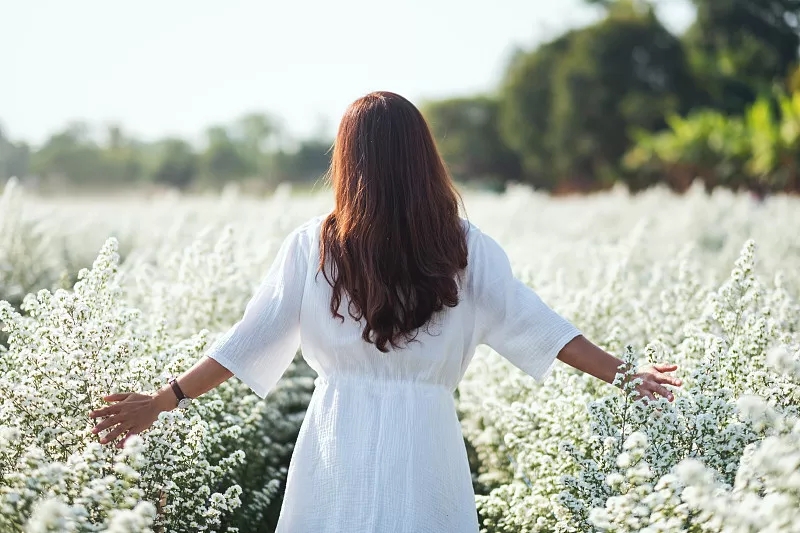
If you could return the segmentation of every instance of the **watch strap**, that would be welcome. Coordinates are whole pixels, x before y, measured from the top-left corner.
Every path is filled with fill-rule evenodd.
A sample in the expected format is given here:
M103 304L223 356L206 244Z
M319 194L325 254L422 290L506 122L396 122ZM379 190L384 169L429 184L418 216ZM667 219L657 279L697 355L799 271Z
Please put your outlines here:
M188 398L183 392L178 384L176 377L172 377L169 381L169 383L178 400L179 401L185 398Z

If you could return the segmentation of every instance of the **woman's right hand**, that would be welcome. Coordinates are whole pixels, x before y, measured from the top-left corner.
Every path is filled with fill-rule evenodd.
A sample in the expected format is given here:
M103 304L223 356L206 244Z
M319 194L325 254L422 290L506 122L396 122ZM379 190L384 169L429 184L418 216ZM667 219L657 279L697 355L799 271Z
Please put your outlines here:
M622 372L626 381L636 378L641 378L643 382L635 387L639 397L648 397L650 401L656 401L656 395L666 397L670 402L674 399L673 395L664 385L681 386L682 381L676 377L667 375L666 372L671 372L677 369L679 365L662 363L635 368L636 374L623 373L623 368L629 369L631 363L626 363L605 351L591 342L582 335L578 335L563 346L557 357L562 362L614 385L621 386L615 377Z
M642 378L642 383L636 385L635 389L639 396L639 398L646 397L651 401L655 401L657 396L665 397L669 402L673 401L674 397L671 391L663 385L682 386L682 380L673 376L667 375L666 372L671 372L677 369L679 365L660 363L641 367L637 373L632 375L632 379L638 378Z

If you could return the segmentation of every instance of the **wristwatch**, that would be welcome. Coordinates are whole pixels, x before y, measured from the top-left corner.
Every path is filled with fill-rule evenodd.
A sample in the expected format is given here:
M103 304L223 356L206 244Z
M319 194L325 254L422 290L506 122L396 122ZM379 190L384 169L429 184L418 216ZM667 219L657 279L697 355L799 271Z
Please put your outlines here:
M177 377L173 376L169 380L168 382L171 386L178 400L177 407L181 409L185 409L189 407L191 403L192 399L184 394L177 382Z

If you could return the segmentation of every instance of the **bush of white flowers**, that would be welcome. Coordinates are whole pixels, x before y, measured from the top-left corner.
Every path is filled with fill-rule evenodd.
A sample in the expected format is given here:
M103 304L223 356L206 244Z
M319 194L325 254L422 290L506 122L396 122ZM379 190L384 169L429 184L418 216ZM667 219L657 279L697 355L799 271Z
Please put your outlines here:
M128 268L132 282L131 297L148 321L152 329L180 338L207 331L222 332L240 317L257 281L280 243L278 238L265 240L262 244L263 259L245 261L237 256L237 249L246 247L228 226L215 241L211 233L204 233L183 250L163 253L146 262L132 261ZM217 420L222 425L236 424L242 432L224 447L227 453L246 449L245 461L231 469L229 479L242 487L241 506L228 521L242 531L261 531L264 523L275 524L281 499L275 497L282 486L295 440L313 389L313 372L298 356L276 389L263 401L237 380L231 379L202 397L215 396L224 403ZM193 361L186 361L185 366L189 367Z
M206 301L198 283L195 308L181 308L181 299L146 313L130 306L130 301L146 302L142 292L135 298L127 294L119 268L115 240L108 241L90 270L82 270L74 290L40 291L25 298L21 314L5 303L0 312L10 344L0 358L1 421L0 481L1 531L92 531L124 523L133 524L131 531L167 528L172 531L254 531L276 515L276 498L311 389L311 378L304 378L302 368L290 370L290 375L267 401L259 399L235 379L208 393L190 412L168 411L133 447L118 454L98 443L87 411L103 403L100 397L113 391L151 391L163 385L166 376L191 366L209 343L208 330L199 327L190 336L174 322L192 321ZM209 312L233 322L243 306L239 292L223 293ZM202 257L211 264L224 264L219 251ZM162 269L162 277L176 274L168 269ZM190 249L182 255L197 259ZM150 292L155 302L160 297L157 291ZM212 287L204 277L207 293Z
M465 192L468 217L505 246L518 274L554 308L572 320L589 339L631 363L674 361L684 382L673 403L633 401L631 393L557 363L545 383L536 383L500 356L481 346L458 390L458 409L473 466L483 532L575 531L719 532L796 531L800 520L800 303L800 248L794 228L800 227L800 200L773 196L762 203L725 190L706 196L699 187L680 197L658 188L633 197L618 189L590 197L554 200L521 187L501 195ZM289 458L313 385L313 373L298 357L276 389L263 401L234 378L200 398L188 412L171 411L122 451L98 444L87 415L109 392L156 390L169 375L191 366L217 336L238 319L282 238L297 224L330 208L330 193L254 199L229 191L222 197L131 199L107 201L23 198L18 188L4 192L0 220L17 235L0 234L0 296L18 301L0 306L0 321L9 336L6 348L0 347L0 531L262 531L274 526ZM91 269L77 271L110 235ZM69 269L77 284L59 281Z
M629 282L619 283L619 270L609 277L607 288L590 287L587 293L569 295L575 305L569 313L609 350L634 363L670 360L680 365L685 384L673 403L634 401L632 385L620 390L558 366L544 387L521 376L495 354L480 354L461 387L460 405L464 429L482 461L477 481L489 493L478 498L484 531L796 531L800 520L800 508L797 504L799 439L792 440L800 404L798 341L800 311L779 277L770 287L758 281L754 271L754 242L746 243L728 279L716 290L704 290L686 256L680 259L674 274L678 279L664 284L661 291L644 291ZM640 354L619 344L619 339L647 339L634 315L637 310L665 329L654 333ZM768 505L775 511L746 514L741 508ZM769 353L781 353L779 366L769 364ZM755 423L746 411L758 411ZM590 302L603 302L599 312Z
M242 429L236 424L220 425L213 414L222 410L222 400L204 402L189 416L173 412L165 413L142 442L137 442L120 458L97 443L87 409L113 390L152 390L162 370L178 370L197 357L207 340L200 334L178 343L166 333L150 330L141 320L141 313L127 306L119 283L115 242L109 240L90 270L82 270L74 290L39 291L24 298L22 316L6 304L0 310L0 317L9 335L9 347L0 360L0 387L4 399L1 413L3 442L0 526L5 531L25 530L88 531L120 521L118 510L135 511L143 526L166 526L175 531L213 530L228 511L239 505L240 486L222 483L233 467L243 461L243 452L227 453L223 443L235 439Z
M40 288L52 286L71 274L76 274L71 258L58 233L50 230L45 221L24 216L26 201L17 180L11 179L0 192L0 300L5 300L18 305L25 295Z

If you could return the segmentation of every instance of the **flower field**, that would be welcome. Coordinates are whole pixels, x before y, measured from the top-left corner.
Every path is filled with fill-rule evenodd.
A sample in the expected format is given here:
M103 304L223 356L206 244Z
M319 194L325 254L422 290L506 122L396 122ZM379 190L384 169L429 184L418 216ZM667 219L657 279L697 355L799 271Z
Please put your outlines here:
M675 401L647 405L627 392L559 363L543 384L536 382L489 349L480 348L457 392L457 405L472 465L481 525L485 532L800 532L800 199L778 196L759 201L718 189L709 198L696 186L681 198L659 188L631 197L620 189L589 197L554 199L517 187L502 195L465 191L466 216L505 247L518 276L535 288L545 302L575 323L589 339L621 358L639 362L677 362L684 385L674 389ZM12 184L0 196L0 359L0 532L269 532L275 526L289 458L313 387L314 374L298 356L277 388L262 401L234 377L200 398L187 412L171 411L123 450L99 444L87 414L110 392L157 390L169 375L188 369L218 335L238 319L284 236L298 224L333 207L330 193L294 194L285 189L266 199L241 197L232 189L219 196L56 200L29 196Z

